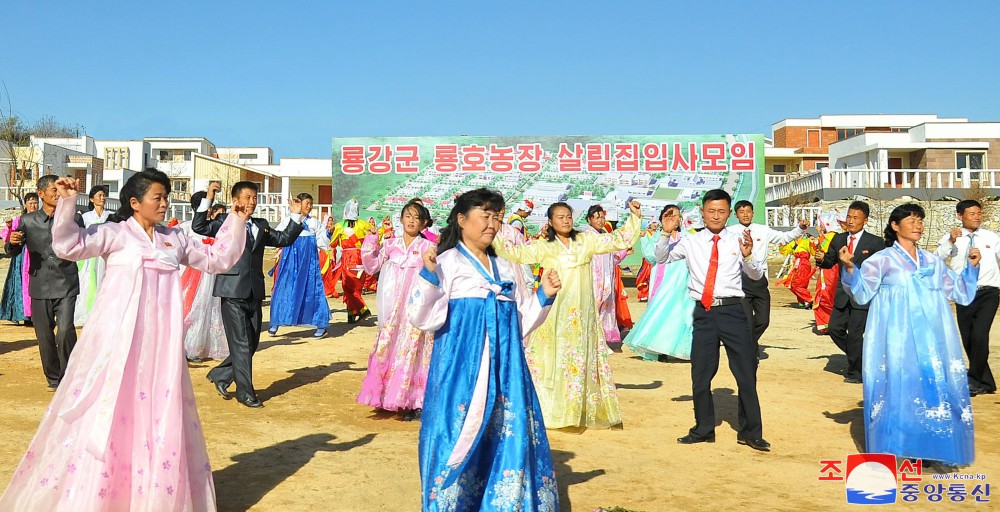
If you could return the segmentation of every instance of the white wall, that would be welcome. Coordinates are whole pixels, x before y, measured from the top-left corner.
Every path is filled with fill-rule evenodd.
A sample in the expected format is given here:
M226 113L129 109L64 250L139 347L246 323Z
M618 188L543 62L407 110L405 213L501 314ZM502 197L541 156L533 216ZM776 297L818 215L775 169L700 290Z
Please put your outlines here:
M923 125L922 135L924 139L977 139L1000 138L1000 123L931 123Z
M267 147L217 147L216 152L221 160L234 161L242 165L270 165L273 161L273 151ZM240 155L253 155L253 158L241 158Z

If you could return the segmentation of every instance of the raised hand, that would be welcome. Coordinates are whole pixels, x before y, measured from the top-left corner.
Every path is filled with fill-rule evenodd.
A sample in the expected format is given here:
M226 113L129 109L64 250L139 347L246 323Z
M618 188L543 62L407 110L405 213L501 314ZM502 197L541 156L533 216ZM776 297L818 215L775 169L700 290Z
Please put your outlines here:
M753 246L753 240L749 230L745 230L742 235L740 242L740 248L742 256L745 258L750 256L752 252Z
M251 211L248 205L243 204L238 202L234 202L231 209L231 213L240 218L244 222L248 221L250 218Z
M671 216L662 224L662 228L663 232L667 233L671 233L678 230L681 220L679 216Z
M221 183L212 181L214 182L210 182L207 192L206 199L210 205L214 203L215 197L221 190Z
M854 255L850 252L846 246L840 249L838 254L840 262L844 266L847 271L852 271L854 267L853 260Z
M969 264L974 267L978 265L981 260L981 251L977 248L974 247L969 250L968 259Z
M541 281L543 292L547 297L554 297L561 288L561 281L557 272L555 269L547 269L543 274Z
M810 224L808 219L801 219L798 225L801 230L804 230L808 228Z
M629 208L632 214L641 217L641 204L636 200L632 200L629 204Z
M423 257L424 267L428 270L432 272L436 272L437 266L436 258L437 254L437 250L436 247L431 247L423 253Z
M296 197L289 197L289 209L292 214L301 214L301 201Z
M76 195L78 191L76 179L67 177L60 177L55 182L59 196L63 198L68 198Z
M962 232L961 228L953 228L950 232L950 243L953 244L962 236Z

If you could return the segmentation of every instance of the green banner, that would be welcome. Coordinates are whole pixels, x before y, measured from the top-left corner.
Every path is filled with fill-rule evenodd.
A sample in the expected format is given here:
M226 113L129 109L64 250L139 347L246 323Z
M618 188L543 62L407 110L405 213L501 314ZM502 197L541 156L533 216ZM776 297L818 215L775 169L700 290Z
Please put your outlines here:
M643 205L644 219L655 219L664 204L677 204L684 208L698 204L704 191L719 187L731 193L736 200L747 199L755 205L755 222L765 222L764 135L755 134L722 134L714 135L688 135L501 137L479 136L333 138L333 205L343 205L353 197L359 202L363 217L397 216L402 206L413 197L423 198L438 226L443 224L457 194L482 186L502 192L509 207L523 200L531 201L535 208L527 223L532 231L544 222L547 206L558 201L569 202L578 218L593 204L598 203L607 210L609 220L625 217L627 200L638 199Z

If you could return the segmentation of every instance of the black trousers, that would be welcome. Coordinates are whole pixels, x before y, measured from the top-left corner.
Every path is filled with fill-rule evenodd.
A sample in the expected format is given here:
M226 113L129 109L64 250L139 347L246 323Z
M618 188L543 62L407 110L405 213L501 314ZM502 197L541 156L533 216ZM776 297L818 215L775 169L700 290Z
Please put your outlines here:
M770 315L770 305L771 297L766 276L756 280L752 279L743 272L742 277L742 288L745 296L742 301L744 312L751 330L753 341L756 345L769 325Z
M41 299L31 298L32 320L37 341L44 375L50 387L58 386L65 372L68 360L77 340L77 333L74 323L74 318L77 296L52 299Z
M862 368L863 338L867 322L868 310L856 308L849 303L843 308L833 307L827 331L834 342L847 355L848 367L844 374L846 378L862 379Z
M262 300L250 298L247 299L221 298L221 305L224 329L226 333L230 354L225 360L208 373L208 378L214 382L222 383L227 386L236 381L236 399L257 398L252 382L252 358L259 345L261 325L261 315Z
M738 429L741 436L757 439L762 438L762 420L756 386L757 356L756 344L752 340L744 311L739 304L713 307L707 311L700 303L695 306L693 317L693 335L691 357L692 390L696 423L689 433L703 438L715 431L715 411L711 388L711 382L718 370L720 358L719 342L725 347L730 369L736 379L738 390Z
M989 350L989 333L1000 302L1000 289L993 287L984 287L978 290L974 299L968 306L956 305L956 313L959 332L969 361L968 374L968 380L970 388L981 387L988 391L995 392L997 388L994 378L988 364Z

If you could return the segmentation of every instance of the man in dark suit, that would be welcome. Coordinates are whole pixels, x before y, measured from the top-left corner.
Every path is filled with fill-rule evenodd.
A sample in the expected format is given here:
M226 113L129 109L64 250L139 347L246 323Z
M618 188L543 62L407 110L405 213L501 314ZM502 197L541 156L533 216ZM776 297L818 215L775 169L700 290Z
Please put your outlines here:
M225 399L232 398L227 389L235 380L237 400L245 406L255 408L264 406L257 397L252 382L252 358L259 345L264 290L263 259L265 246L279 247L288 246L294 242L303 228L300 222L300 203L294 198L290 205L293 221L281 232L273 231L266 220L251 217L245 226L248 232L245 250L239 261L227 272L216 276L213 295L221 298L223 321L230 351L230 356L209 372L207 378L214 383L218 393ZM227 214L218 215L213 221L208 219L209 206L214 202L216 193L222 187L217 183L211 183L206 197L195 213L192 223L192 230L201 235L215 236L225 221ZM255 183L242 181L234 185L231 192L233 203L248 207L251 216L256 206L258 189Z
M850 383L862 383L862 365L863 337L867 322L868 306L859 304L844 290L842 286L838 286L835 295L834 306L829 323L828 333L838 347L845 352L848 360L848 366L844 374L844 381ZM854 255L853 260L855 266L859 268L868 257L885 248L884 238L863 231L869 216L869 205L861 201L853 201L848 208L846 226L848 231L834 235L826 252L816 251L815 258L817 265L822 268L831 268L838 263L838 254L842 248L846 248Z
M57 258L52 249L52 218L58 199L58 192L55 182L59 177L55 175L46 175L39 178L37 185L41 208L34 212L22 215L19 229L11 233L6 246L7 253L14 255L27 248L30 258L30 279L29 294L31 298L32 318L44 374L50 389L56 389L64 374L68 360L77 340L77 334L74 324L74 316L79 284L77 263ZM75 219L77 224L83 228L82 217L77 212Z

